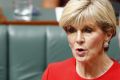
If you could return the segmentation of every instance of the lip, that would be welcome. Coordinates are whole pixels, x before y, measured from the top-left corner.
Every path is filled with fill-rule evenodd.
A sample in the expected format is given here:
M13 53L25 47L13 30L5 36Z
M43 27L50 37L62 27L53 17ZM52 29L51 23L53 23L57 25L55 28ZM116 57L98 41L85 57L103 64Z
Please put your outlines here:
M79 48L75 49L77 55L81 57L84 57L87 51L87 50L82 48Z

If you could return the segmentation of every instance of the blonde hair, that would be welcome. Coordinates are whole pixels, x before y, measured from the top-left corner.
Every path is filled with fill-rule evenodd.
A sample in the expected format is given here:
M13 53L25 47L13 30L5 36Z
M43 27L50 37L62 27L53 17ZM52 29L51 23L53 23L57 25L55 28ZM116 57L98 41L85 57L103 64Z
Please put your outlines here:
M111 4L109 0L70 0L66 5L64 8L59 24L59 25L63 27L71 25L80 25L78 26L82 25L83 22L87 21L91 20L89 21L94 21L103 31L103 32L107 33L110 30L112 30L113 36L116 34L116 20L115 13Z

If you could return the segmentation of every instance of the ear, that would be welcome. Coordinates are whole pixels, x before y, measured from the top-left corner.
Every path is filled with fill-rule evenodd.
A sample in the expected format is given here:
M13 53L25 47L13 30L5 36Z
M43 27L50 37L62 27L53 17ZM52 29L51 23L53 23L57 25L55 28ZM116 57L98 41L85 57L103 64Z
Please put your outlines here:
M112 31L108 31L106 34L105 40L106 42L110 42L111 38L112 38L113 32Z

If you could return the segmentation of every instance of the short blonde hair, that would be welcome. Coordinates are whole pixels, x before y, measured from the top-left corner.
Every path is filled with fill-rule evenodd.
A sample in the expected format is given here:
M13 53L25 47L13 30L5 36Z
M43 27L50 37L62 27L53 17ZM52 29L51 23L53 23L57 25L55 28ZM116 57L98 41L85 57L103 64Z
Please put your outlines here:
M112 30L113 35L112 35L113 37L116 33L116 20L115 13L111 4L109 0L70 0L66 5L64 8L59 24L59 25L63 27L71 25L80 25L78 26L83 25L81 24L85 21L94 21L103 31L103 32L107 33L110 30Z

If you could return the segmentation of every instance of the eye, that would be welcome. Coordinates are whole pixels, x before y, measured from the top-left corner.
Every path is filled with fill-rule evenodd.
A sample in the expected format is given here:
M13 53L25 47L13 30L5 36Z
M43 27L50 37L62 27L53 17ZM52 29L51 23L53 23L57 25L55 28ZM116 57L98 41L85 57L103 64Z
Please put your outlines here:
M68 33L73 33L77 31L74 27L70 26L66 26L68 27L64 27L65 32Z
M89 33L93 32L93 29L89 27L85 27L83 30L83 32Z

